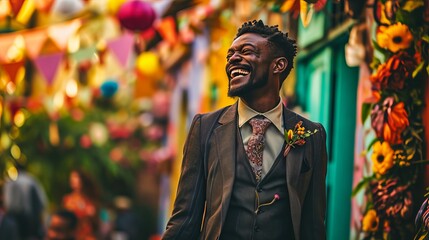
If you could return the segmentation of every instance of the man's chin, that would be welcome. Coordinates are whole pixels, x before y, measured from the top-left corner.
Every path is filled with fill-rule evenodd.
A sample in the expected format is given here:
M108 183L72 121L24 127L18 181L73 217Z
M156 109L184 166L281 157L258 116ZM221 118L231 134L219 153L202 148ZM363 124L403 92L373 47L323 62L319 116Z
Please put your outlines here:
M229 88L228 91L228 97L241 97L245 91L247 89L244 87L240 88L234 89Z

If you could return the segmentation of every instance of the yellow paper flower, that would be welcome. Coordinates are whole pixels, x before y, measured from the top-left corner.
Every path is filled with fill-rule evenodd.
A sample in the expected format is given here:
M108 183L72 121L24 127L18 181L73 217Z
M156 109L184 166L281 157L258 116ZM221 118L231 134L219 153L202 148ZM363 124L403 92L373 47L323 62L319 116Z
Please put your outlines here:
M410 47L411 42L413 41L413 37L407 25L406 25L399 22L395 24L388 26L380 26L379 30L377 33L376 38L378 45L382 48L388 49L392 52L396 52L402 49L406 49Z
M377 212L373 209L370 209L365 215L362 222L362 230L366 232L373 232L377 230L378 228L379 220L377 216Z
M394 157L394 152L390 146L389 143L385 141L382 143L378 141L374 144L373 149L373 153L371 158L372 160L373 165L373 170L376 174L380 174L382 175L386 174L389 169L393 166L394 162L393 155Z

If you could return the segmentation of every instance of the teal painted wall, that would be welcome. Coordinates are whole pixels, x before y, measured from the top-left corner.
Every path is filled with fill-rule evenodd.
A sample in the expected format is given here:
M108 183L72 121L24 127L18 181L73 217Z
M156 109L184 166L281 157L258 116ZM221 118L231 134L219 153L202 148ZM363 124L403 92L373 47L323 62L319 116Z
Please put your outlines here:
M346 65L344 55L344 47L348 37L347 32L329 41L319 49L297 60L297 78L296 91L298 103L308 115L311 120L320 122L325 126L327 133L328 161L327 192L327 240L349 239L350 233L350 219L351 199L354 153L354 139L356 119L356 100L358 77L358 68L351 68Z

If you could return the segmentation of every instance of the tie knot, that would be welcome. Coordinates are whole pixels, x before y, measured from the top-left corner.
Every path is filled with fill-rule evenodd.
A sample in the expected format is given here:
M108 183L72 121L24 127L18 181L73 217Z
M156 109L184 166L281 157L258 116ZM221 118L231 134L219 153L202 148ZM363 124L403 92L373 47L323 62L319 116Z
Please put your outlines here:
M268 127L271 123L272 122L268 119L264 117L256 117L258 118L253 118L249 120L249 124L252 126L252 130L253 134L261 134L263 135Z

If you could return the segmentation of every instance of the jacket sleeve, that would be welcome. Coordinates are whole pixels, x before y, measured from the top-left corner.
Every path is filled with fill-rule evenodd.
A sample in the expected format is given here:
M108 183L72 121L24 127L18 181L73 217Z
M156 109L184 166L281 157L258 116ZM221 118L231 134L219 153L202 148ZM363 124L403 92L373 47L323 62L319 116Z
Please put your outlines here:
M201 115L196 115L193 120L184 146L181 171L176 198L174 204L174 209L172 215L167 224L166 230L161 238L165 240L172 239L194 240L199 238L200 230L204 208L205 196L205 179L204 175L203 162L201 130Z
M314 135L313 156L313 169L312 178L302 208L301 229L300 231L301 239L326 239L325 217L326 213L326 183L327 161L326 138L326 133L324 127L320 124L318 124L318 133Z

